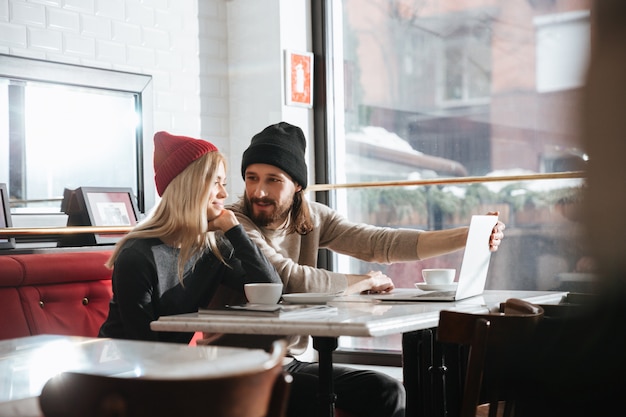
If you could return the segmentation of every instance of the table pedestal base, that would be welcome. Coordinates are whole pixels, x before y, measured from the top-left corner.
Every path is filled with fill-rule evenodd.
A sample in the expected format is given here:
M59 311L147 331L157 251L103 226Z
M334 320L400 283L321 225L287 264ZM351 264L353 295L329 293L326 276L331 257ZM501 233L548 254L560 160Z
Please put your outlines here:
M333 351L338 347L338 341L336 337L313 337L313 347L318 352L319 358L319 402L320 416L325 417L334 417L334 406L336 399L336 394L334 393L333 378L333 362L332 357Z

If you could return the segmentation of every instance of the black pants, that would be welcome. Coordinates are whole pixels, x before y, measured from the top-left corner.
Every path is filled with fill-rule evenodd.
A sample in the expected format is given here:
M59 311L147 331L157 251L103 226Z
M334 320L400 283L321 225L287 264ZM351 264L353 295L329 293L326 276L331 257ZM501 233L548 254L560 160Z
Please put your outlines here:
M360 417L404 417L406 396L403 384L395 378L379 372L367 370L359 370L347 367L333 366L333 377L334 391L337 395L336 408L342 409ZM293 376L293 379L287 413L288 417L315 417L319 415L318 391L319 387L318 378L319 367L317 363L302 362L294 360L283 368Z

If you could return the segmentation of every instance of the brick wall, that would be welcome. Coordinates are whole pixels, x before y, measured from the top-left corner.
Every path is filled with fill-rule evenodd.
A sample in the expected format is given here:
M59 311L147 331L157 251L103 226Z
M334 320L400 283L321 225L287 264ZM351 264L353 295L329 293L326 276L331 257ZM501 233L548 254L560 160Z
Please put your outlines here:
M226 146L229 139L228 73L215 68L227 68L226 28L226 0L179 1L155 0L0 0L0 53L72 64L153 75L153 90L154 128L192 136L209 138L221 147Z

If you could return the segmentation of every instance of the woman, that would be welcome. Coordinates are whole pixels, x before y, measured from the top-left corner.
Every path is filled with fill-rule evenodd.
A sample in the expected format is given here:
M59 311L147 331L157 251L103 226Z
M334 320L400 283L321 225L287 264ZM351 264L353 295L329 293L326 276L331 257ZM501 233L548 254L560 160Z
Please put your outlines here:
M224 202L228 195L225 189L226 162L224 157L211 142L180 136L175 136L165 132L157 132L154 137L154 165L156 189L162 198L152 215L138 225L117 244L107 266L113 269L112 281L113 293L108 316L98 335L102 337L189 343L194 333L155 332L150 329L150 323L162 316L193 312L209 304L220 283L243 294L243 285L248 282L281 282L277 272L247 235L232 212L224 209Z

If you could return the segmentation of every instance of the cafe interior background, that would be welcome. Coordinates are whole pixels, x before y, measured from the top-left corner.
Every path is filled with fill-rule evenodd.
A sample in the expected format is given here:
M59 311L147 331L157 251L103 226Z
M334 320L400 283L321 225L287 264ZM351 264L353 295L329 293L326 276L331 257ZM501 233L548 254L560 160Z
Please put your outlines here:
M507 226L505 241L492 260L486 289L565 290L584 288L594 270L588 266L577 210L584 181L585 153L579 144L577 114L593 30L590 0L112 0L0 0L0 183L7 184L12 227L64 227L69 218L61 209L64 190L82 187L131 187L140 219L157 203L152 170L153 133L160 130L211 140L228 158L228 189L231 203L242 194L241 156L253 134L282 119L302 127L308 139L309 197L329 204L354 221L392 227L435 229L469 224L470 215L496 210ZM323 258L325 266L345 273L382 269L401 287L413 287L424 267L459 267L460 253L433 260L395 265L373 265L330 254ZM372 341L341 339L342 350L400 352L399 338ZM18 249L55 248L56 238L16 238ZM294 59L315 57L303 76Z

